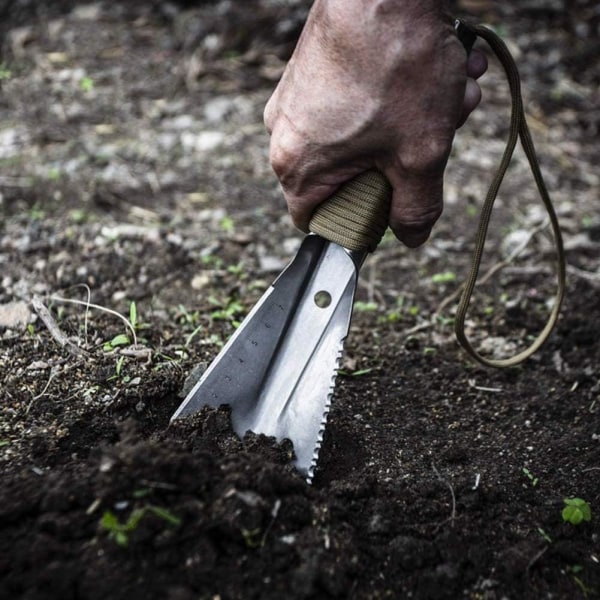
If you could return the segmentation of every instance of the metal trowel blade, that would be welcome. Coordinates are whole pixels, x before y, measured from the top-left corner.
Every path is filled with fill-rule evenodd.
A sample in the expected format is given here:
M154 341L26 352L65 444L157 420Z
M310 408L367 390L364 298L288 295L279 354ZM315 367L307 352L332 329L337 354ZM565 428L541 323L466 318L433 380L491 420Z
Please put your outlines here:
M362 259L338 245L315 235L307 235L296 256L262 297L226 344L174 414L172 420L193 414L203 406L230 405L233 428L240 437L249 431L292 441L295 453L295 466L311 481L313 477L345 339L348 332L359 267Z

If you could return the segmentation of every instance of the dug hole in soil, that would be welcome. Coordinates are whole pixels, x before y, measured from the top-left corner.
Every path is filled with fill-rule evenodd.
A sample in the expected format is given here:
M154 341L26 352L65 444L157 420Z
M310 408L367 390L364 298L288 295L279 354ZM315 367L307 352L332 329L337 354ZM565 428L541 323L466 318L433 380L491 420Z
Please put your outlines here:
M388 236L362 269L353 318L314 483L310 487L292 467L293 446L250 433L241 441L232 431L227 408L211 409L168 425L192 378L205 367L296 250L302 236L292 227L268 160L268 142L260 114L291 52L308 9L308 2L108 2L43 5L16 0L0 2L2 49L0 64L0 599L45 599L468 598L483 600L591 599L600 595L600 285L597 157L600 151L598 12L594 2L557 3L465 1L453 3L458 14L495 26L503 34L521 69L526 108L541 162L563 228L568 265L568 292L557 328L540 352L520 367L495 372L472 364L456 346L451 325L458 290L467 272L481 199L501 155L508 124L506 82L493 58L483 82L483 104L458 133L447 171L445 213L425 247L409 251ZM505 355L521 347L543 327L555 290L552 245L524 157L517 152L499 197L481 273L495 273L479 286L466 329L472 341L483 352ZM592 517L575 526L562 518L565 497L586 500Z

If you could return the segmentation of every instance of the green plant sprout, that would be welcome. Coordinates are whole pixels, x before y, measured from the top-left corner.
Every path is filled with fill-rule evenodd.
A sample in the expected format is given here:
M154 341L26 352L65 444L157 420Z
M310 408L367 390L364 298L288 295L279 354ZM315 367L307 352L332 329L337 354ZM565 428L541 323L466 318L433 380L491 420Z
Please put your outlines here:
M226 233L231 233L233 232L235 228L233 219L229 216L225 215L221 220L219 224L222 230Z
M202 325L198 325L187 337L184 344L184 348L188 349L192 341L196 336L199 332L200 333L203 328L203 326Z
M564 501L565 506L562 511L562 517L564 521L573 525L578 525L583 522L589 522L591 519L591 507L586 501L580 498L565 498Z
M110 340L104 343L103 349L108 352L113 350L118 347L123 346L130 346L130 341L129 337L125 334L119 334Z
M12 78L12 73L10 69L3 63L0 63L0 81L8 80Z
M79 85L81 90L87 93L87 92L91 92L94 88L94 82L92 78L88 76L85 76L80 80Z
M208 298L211 304L222 307L211 312L210 316L212 320L230 321L236 328L239 324L241 322L235 318L244 313L244 308L238 300L230 297L226 299L225 306L215 298Z
M356 301L353 307L356 312L373 312L377 311L378 307L376 303L372 302Z
M548 534L542 527L538 527L537 530L538 532L547 543L552 543L553 540L552 539Z
M129 319L131 324L134 329L134 330L138 328L139 323L138 323L136 302L132 301L130 303L130 308L129 313L130 317Z
M539 482L539 479L532 474L526 467L523 467L522 471L524 475L528 478L530 482L532 487L536 487Z
M444 271L446 272L437 273L432 276L431 279L432 282L438 284L449 283L455 281L457 277L455 272L449 271Z
M111 511L104 512L100 525L107 531L110 538L114 539L117 544L122 547L126 547L129 542L129 535L136 530L140 522L148 513L153 514L162 519L172 526L178 526L182 520L165 509L154 505L149 505L139 509L135 509L124 523L121 523L116 515Z
M50 299L55 302L73 304L86 307L86 311L91 308L110 314L122 320L132 335L133 344L138 345L136 330L139 326L137 322L137 309L133 307L133 314L131 305L136 303L130 303L130 317L133 315L136 320L136 326L133 325L128 318L114 310L110 309L106 307L91 303L88 301L83 301L75 299L64 298L53 294ZM108 350L112 349L116 346L129 344L129 336L122 334L107 343L114 347ZM105 351L107 348L106 343L105 345Z
M372 367L370 368L359 369L354 371L343 370L343 369L338 370L338 374L343 376L352 377L358 377L366 375L371 373L375 370Z
M120 377L125 356L121 355L118 359L116 364L116 368L115 369L117 377Z
M243 263L239 263L237 264L233 264L228 266L227 268L227 272L241 279L243 279L244 273L244 267Z
M136 331L141 327L141 325L138 320L137 306L135 302L131 300L129 307L129 319L127 319L121 315L120 316L125 322L132 333L134 345L137 345ZM125 334L119 334L105 343L103 349L108 352L113 350L118 347L123 346L129 346L131 343L129 336Z

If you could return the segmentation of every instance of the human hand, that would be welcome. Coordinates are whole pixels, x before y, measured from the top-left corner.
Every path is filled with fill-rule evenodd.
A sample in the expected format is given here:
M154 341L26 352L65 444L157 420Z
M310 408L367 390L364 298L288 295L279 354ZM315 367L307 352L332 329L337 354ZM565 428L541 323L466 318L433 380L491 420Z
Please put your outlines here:
M396 236L408 246L414 247L424 243L442 210L443 198L443 175L455 131L480 101L481 93L476 80L487 68L485 56L474 50L468 58L454 31L452 21L440 9L441 2L423 0L410 2L383 0L367 3L362 0L316 0L295 51L280 82L265 109L265 123L271 135L271 163L279 178L294 223L305 232L315 207L331 196L342 184L365 170L376 168L384 173L392 185L393 193L389 222Z

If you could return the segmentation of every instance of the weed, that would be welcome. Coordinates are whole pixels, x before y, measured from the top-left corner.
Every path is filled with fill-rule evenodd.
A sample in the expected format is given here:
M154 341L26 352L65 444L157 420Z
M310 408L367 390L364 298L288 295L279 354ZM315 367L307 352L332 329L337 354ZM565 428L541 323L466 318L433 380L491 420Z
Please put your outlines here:
M539 479L532 474L526 467L523 467L522 470L523 474L528 478L532 487L536 487L539 482Z
M378 321L381 323L395 323L403 320L404 316L405 304L405 297L401 294L396 300L396 304L394 308L387 312L385 316L380 317Z
M138 320L137 306L135 302L131 300L129 307L129 319L127 319L121 315L118 315L125 321L133 336L133 344L136 345L138 341L136 335L136 331L140 329L142 326ZM113 350L118 347L123 346L129 346L131 343L129 336L125 334L119 334L104 344L103 349L108 352Z
M79 85L81 90L87 93L91 92L94 88L95 86L94 82L92 78L88 76L85 76L80 80Z
M441 314L437 314L439 315L436 315L436 321L442 326L446 326L453 325L455 321L454 317L447 317Z
M46 215L45 211L37 204L35 205L29 209L29 216L32 221L40 221L44 219Z
M0 63L0 81L3 81L11 79L12 75L12 71L3 63Z
M358 377L366 375L371 373L375 370L372 368L363 368L365 369L360 369L353 371L342 370L338 370L338 374L341 375L351 377Z
M205 254L201 256L201 261L203 265L218 269L222 268L223 262L221 258L213 254Z
M109 308L85 301L74 299L65 298L54 295L50 297L54 302L67 303L83 306L88 310L91 308L110 314L122 320L130 331L132 335L134 345L137 345L136 326L138 328L141 326L137 323L135 328L130 321L123 315ZM127 335L123 334L106 343L111 345L108 350L112 349L116 346L129 344L129 339ZM134 315L137 321L137 312L134 308ZM130 317L132 313L132 308L130 303ZM104 349L107 350L107 345L105 344Z
M248 548L256 548L260 546L262 541L261 529L257 528L249 530L244 528L241 531L245 543Z
M116 515L111 511L105 511L101 520L101 526L107 531L110 538L114 539L119 546L126 547L129 542L129 535L135 531L143 517L150 513L162 519L172 526L178 526L182 520L165 509L154 505L148 505L142 508L133 510L127 521L121 523Z
M186 324L195 327L198 325L200 316L198 310L191 313L180 303L178 306L179 315L178 315L180 324Z
M376 303L370 302L356 301L354 304L354 310L357 312L373 312L377 311L378 307Z
M188 349L192 341L196 336L203 328L203 326L202 325L198 325L188 336L185 341L184 346L184 348Z
M245 274L244 273L244 267L243 263L239 263L234 265L229 265L227 268L227 272L239 278L239 279L243 279Z
M104 343L103 349L108 352L113 350L118 347L123 346L130 346L130 341L129 337L125 334L119 334L112 339Z
M583 522L589 522L591 519L591 508L588 502L580 498L565 498L564 501L565 506L562 511L562 515L563 521L574 525L578 525Z
M539 527L537 529L538 532L546 542L550 544L552 543L552 539L546 532L543 528Z
M233 232L235 228L233 220L231 217L226 215L221 220L219 224L221 229L226 233L231 233Z
M53 167L49 169L48 174L47 176L50 181L56 182L60 180L61 176L61 172L59 168L57 167Z
M120 377L122 372L122 368L125 357L122 355L118 358L115 369L117 377Z
M473 218L477 216L479 212L479 210L477 206L473 204L467 204L466 207L466 211L467 215L469 218Z
M85 222L88 218L86 211L82 209L74 209L69 212L69 217L70 221L74 224L81 224Z
M221 307L211 312L210 316L212 320L230 321L236 328L239 325L240 321L235 318L244 313L244 308L238 300L232 297L227 298L224 305L212 296L208 301L212 304Z
M581 226L586 229L591 228L594 224L595 221L593 217L589 215L585 215L581 217Z
M431 281L436 284L440 284L454 282L457 278L456 273L449 271L444 271L446 272L436 273L431 277Z

